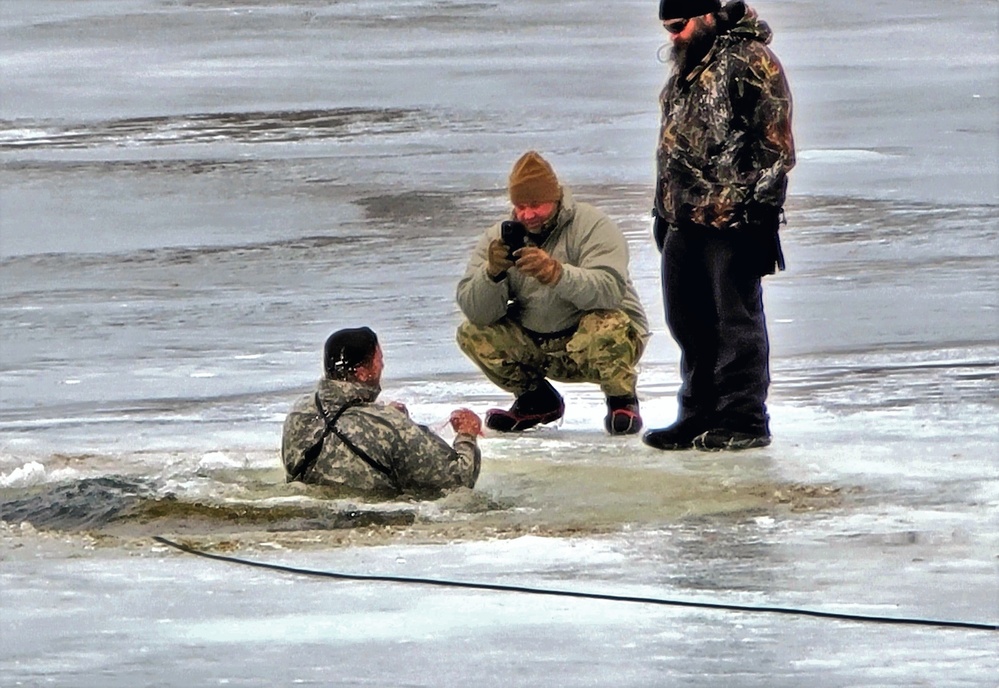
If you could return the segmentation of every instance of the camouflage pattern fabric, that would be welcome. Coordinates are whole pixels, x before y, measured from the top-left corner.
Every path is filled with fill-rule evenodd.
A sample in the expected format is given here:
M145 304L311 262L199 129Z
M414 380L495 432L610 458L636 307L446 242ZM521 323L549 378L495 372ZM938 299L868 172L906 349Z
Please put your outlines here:
M791 128L792 100L781 64L767 46L773 35L768 26L757 18L755 11L747 7L743 16L731 26L720 26L715 43L705 58L688 75L673 74L660 95L662 122L657 153L658 175L656 206L657 214L671 224L691 223L723 229L740 226L755 206L783 207L787 185L787 174L796 162Z
M625 312L618 310L599 310L584 314L574 334L537 342L516 323L507 318L490 325L476 325L466 320L458 329L457 342L463 352L476 363L494 384L519 396L545 378L565 382L588 382L598 384L606 396L635 395L637 380L636 364L643 352L644 340Z
M298 399L283 424L282 457L289 479L297 473L308 452L322 441L317 460L299 478L302 482L343 487L357 492L390 495L404 493L433 493L462 486L473 488L479 474L481 457L475 437L458 434L453 448L427 428L416 424L402 411L392 406L375 402L380 391L379 387L359 383L321 379L315 392ZM336 428L352 443L386 471L381 471L371 466L334 433L325 433L326 423L317 406L316 395L331 416L350 401L361 402L345 410L336 423Z

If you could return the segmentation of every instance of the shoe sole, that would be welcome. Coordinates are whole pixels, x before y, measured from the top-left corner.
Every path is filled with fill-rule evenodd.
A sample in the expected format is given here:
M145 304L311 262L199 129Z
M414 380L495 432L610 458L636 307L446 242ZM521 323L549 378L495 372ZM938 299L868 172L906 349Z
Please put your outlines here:
M610 419L605 419L605 428L609 435L614 436L630 435L639 433L643 426L642 419L636 412L618 410L613 412ZM627 427L619 428L617 425L617 420L623 416L627 422Z
M486 412L485 426L497 432L508 433L521 432L539 425L559 421L563 416L565 412L552 412L529 416L514 417L507 411L499 409L494 409Z
M632 426L627 429L623 430L613 429L608 430L608 434L611 436L618 436L633 435L638 433L642 430L640 425L636 427Z
M648 441L644 436L642 442L655 449L663 451L682 451L689 450L694 448L693 442L683 443L679 443L659 444Z
M763 448L770 445L773 440L769 437L757 437L743 440L731 439L720 441L711 439L706 437L710 433L704 433L694 439L692 445L694 449L706 452L735 451L741 451L758 448Z

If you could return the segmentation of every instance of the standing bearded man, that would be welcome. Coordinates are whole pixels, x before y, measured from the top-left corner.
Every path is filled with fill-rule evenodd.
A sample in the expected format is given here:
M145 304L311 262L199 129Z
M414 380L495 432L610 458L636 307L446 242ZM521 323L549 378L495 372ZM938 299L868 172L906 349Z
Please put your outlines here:
M787 174L795 163L791 119L791 95L782 67L767 45L773 36L769 27L741 0L722 6L718 0L661 0L660 18L673 43L672 60L674 69L660 97L662 120L657 152L657 189L655 201L655 238L662 255L662 281L666 322L681 351L681 383L676 423L645 433L644 442L661 450L734 450L768 446L771 440L766 402L769 383L769 346L762 299L761 277L783 267L778 232L787 186Z

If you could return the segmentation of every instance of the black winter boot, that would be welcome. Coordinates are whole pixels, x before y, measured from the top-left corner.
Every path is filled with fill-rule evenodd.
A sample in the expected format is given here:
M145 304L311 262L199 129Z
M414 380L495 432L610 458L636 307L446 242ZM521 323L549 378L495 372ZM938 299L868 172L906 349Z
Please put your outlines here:
M692 449L696 438L704 433L711 427L708 422L694 417L689 417L678 421L667 427L648 431L642 438L644 443L657 449L667 451Z
M564 400L547 380L542 380L536 389L526 392L518 397L509 410L491 409L486 412L485 423L490 429L500 432L519 432L538 425L558 421L564 414Z

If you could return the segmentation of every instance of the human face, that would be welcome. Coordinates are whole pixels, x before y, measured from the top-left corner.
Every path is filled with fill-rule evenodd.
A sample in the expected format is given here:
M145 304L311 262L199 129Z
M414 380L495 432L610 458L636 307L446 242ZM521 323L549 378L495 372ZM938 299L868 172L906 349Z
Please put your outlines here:
M677 20L669 20L663 24L670 33L670 40L672 41L671 58L679 74L687 75L697 66L710 51L715 39L716 31L714 16L710 14L688 19L681 29Z
M663 21L663 26L669 34L670 39L675 46L680 45L680 46L689 44L696 38L704 33L706 29L713 25L713 16L709 14L698 17L693 17L688 19L680 18Z
M557 202L546 202L541 204L531 205L520 205L514 206L514 215L515 219L523 223L529 232L538 233L551 218L554 214L557 206Z
M377 345L375 353L372 360L371 366L375 381L380 381L381 376L384 369L384 362L383 353L380 345Z

